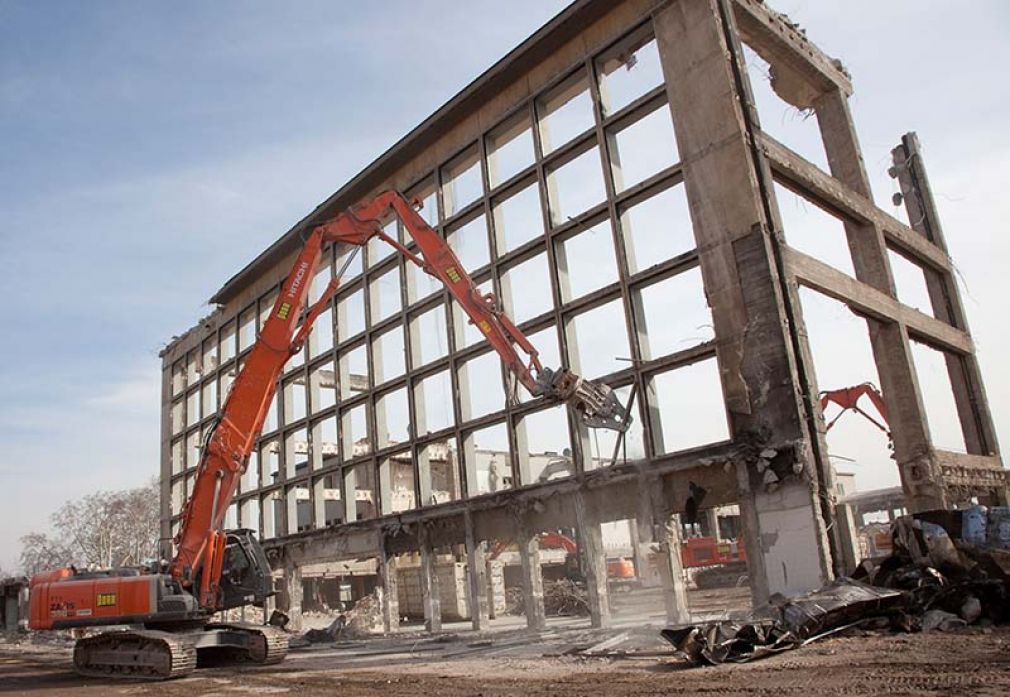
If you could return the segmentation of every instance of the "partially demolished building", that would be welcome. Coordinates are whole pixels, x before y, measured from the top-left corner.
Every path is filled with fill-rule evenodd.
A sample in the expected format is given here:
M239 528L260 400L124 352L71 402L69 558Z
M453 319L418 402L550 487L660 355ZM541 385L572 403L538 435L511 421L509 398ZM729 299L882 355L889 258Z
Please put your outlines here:
M737 504L753 596L817 589L853 559L845 510L836 510L834 473L827 456L816 375L804 323L800 287L836 299L864 320L889 418L893 452L909 509L944 507L971 498L1007 503L1006 482L974 350L915 136L905 136L892 153L910 225L875 206L847 102L853 86L842 65L821 52L799 29L758 0L577 0L393 146L227 282L210 301L220 307L163 351L162 490L163 536L170 539L195 475L200 445L307 230L369 194L391 188L424 201L423 213L451 244L482 289L492 289L547 363L603 379L631 404L636 421L626 440L587 430L563 407L511 394L499 361L441 287L378 242L351 264L331 307L320 317L303 354L291 360L227 523L257 530L279 575L282 602L297 626L308 576L338 569L362 593L380 589L384 629L394 631L402 617L396 599L419 596L428 628L439 628L444 606L459 598L475 629L485 627L495 610L498 568L487 560L496 545L516 550L512 584L521 587L527 624L544 626L542 533L564 531L573 542L595 626L610 621L606 534L621 527L641 575L648 565L662 584L670 621L686 618L677 515L690 518L718 506ZM762 130L746 61L765 62L777 97L814 116L828 166L817 165ZM967 452L934 447L912 356L913 345L942 353ZM852 262L842 269L797 248L779 209L783 191L831 218ZM906 305L896 292L891 266L897 258L920 273L932 306L924 311ZM317 293L342 265L350 249L331 248L314 278Z

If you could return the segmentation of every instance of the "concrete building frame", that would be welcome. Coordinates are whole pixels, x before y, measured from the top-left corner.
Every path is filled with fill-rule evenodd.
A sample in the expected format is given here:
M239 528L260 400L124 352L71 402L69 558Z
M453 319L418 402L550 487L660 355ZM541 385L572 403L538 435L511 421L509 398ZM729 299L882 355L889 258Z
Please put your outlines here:
M367 195L392 187L424 201L429 221L451 243L478 284L487 284L545 354L634 398L635 432L622 458L611 435L602 445L562 407L509 397L514 385L447 295L391 252L371 244L354 259L348 249L330 248L314 280L317 291L347 263L341 290L279 382L277 403L243 479L227 524L258 530L273 563L285 572L285 603L299 621L301 565L339 559L376 558L384 592L384 625L396 629L396 556L419 552L428 629L440 628L434 559L446 546L465 550L475 629L486 627L488 617L483 558L489 541L510 537L519 545L528 625L544 627L537 533L563 526L575 527L595 625L606 625L610 615L600 522L635 519L640 543L659 551L671 622L686 618L676 518L695 507L739 503L754 599L819 587L852 560L836 524L834 484L798 289L805 287L838 300L864 319L890 417L894 454L910 510L952 505L974 497L1006 503L1006 480L970 335L916 138L909 134L894 151L894 169L913 225L906 225L875 206L847 102L852 89L848 74L784 17L757 0L578 0L443 106L229 280L211 300L219 309L163 350L162 535L170 539L194 479L202 441L307 229ZM829 165L827 172L762 131L744 61L744 45L770 64L773 89L787 104L815 114ZM855 276L789 246L774 186L783 186L843 222ZM959 454L934 448L911 355L912 341L943 351L967 451ZM721 396L713 438L685 444L673 437L676 409L691 409L700 385ZM889 260L892 252L922 269L933 306L928 315L898 301ZM712 335L655 340L691 293L674 286L682 281L706 307ZM634 213L649 202L665 205L659 247L636 234ZM674 155L641 173L632 153L634 128L646 123L649 147ZM618 85L618 79L653 60L661 75L656 84ZM595 249L602 266L614 261L610 277L579 268L578 246ZM535 228L510 225L507 205L525 195ZM678 196L694 248L672 245ZM451 406L451 416L435 423L431 396ZM579 204L585 178L592 171L598 195ZM547 430L565 447L536 452ZM538 279L544 279L532 300L518 292ZM683 395L673 379L694 370ZM394 481L410 494L394 499Z

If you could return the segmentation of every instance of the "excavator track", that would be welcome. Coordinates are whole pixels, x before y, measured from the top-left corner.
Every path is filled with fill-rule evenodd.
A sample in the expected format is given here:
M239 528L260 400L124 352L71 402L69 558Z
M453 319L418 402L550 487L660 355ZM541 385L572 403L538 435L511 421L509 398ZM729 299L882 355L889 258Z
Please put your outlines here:
M241 623L214 623L206 626L206 630L224 630L230 632L239 632L249 635L249 643L245 658L251 662L264 665L275 664L283 661L287 654L289 646L287 634L281 630L272 626Z
M91 677L167 680L185 676L195 669L197 661L196 647L188 636L153 630L131 630L110 632L79 640L74 647L74 666L80 675Z

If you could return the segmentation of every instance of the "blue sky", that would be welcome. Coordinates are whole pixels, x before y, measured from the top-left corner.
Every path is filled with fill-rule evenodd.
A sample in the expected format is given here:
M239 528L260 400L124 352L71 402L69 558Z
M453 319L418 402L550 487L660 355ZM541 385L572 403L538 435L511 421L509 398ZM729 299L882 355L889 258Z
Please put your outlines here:
M227 278L334 190L564 6L565 2L540 0L459 2L298 3L0 2L0 294L0 444L0 568L14 566L20 534L46 526L47 515L63 501L100 489L139 485L158 472L159 347L210 311L205 302ZM1000 70L1009 60L1010 8L998 1L972 3L972 13L949 3L930 1L823 3L810 0L780 0L772 5L791 14L828 53L841 57L852 73L857 92L852 104L878 200L886 206L891 190L885 174L889 149L906 129L920 132L955 260L968 282L966 301L997 421L1005 414L1010 375L998 361L1010 346L999 308L1007 289L1003 268L1008 245L1001 229L1010 212L1003 184L1010 154L1003 132L1009 86ZM863 369L824 339L823 361L817 367L822 386L850 380ZM787 109L763 114L770 131L771 120L801 146L811 125ZM868 486L894 480L885 460L877 471L860 475ZM817 330L830 339L838 321ZM846 456L862 454L843 443Z

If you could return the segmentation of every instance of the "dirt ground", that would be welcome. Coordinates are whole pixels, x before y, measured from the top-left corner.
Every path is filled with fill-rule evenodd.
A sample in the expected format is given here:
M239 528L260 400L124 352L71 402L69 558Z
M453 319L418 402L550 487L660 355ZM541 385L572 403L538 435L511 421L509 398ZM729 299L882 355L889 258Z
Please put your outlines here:
M947 634L879 635L834 638L750 664L693 669L664 650L640 651L622 658L555 655L517 658L487 652L495 642L448 638L436 640L439 650L419 640L410 650L386 649L371 644L368 650L334 647L293 651L284 664L270 668L242 667L205 668L185 679L160 683L85 680L70 670L70 655L67 649L0 646L0 694L93 697L119 695L156 695L186 697L228 697L239 694L290 694L302 697L337 694L347 697L481 696L485 697L671 695L705 694L726 697L737 695L970 695L985 697L1010 694L1010 627Z

